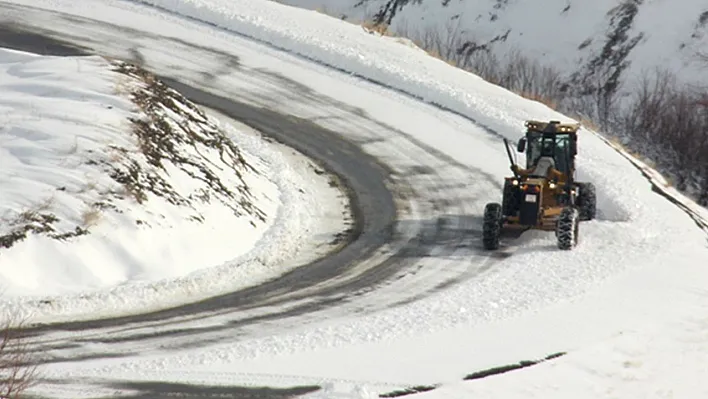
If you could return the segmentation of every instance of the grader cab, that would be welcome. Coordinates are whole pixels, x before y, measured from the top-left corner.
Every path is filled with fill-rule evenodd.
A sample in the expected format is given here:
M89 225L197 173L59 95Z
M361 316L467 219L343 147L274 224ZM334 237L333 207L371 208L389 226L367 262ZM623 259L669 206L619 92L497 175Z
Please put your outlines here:
M490 203L485 206L482 239L485 249L498 250L503 232L511 229L524 230L535 229L555 232L559 249L570 250L578 244L579 221L594 219L596 212L596 198L594 184L575 181L575 159L577 152L577 135L580 124L564 124L557 121L543 122L530 120L525 122L526 134L517 144L517 151L526 154L526 168L521 168L514 162L508 141L504 140L514 176L505 178L501 205L497 203Z

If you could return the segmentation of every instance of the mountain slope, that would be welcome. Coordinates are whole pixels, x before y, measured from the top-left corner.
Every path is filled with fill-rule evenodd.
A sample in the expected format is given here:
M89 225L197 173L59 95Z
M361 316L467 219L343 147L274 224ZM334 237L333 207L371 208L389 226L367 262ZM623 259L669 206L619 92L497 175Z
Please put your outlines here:
M681 73L682 78L693 81L708 77L708 72L697 59L695 54L708 46L708 5L698 0L682 1L680 6L669 0L650 1L638 0L599 0L595 1L551 0L540 3L512 0L489 0L483 1L455 0L279 0L280 3L317 10L354 22L369 20L386 23L393 33L417 35L431 29L441 33L443 41L450 34L461 37L463 45L457 49L464 52L491 51L500 57L516 48L568 73L591 69L597 57L609 62L613 58L631 62L627 69L626 78L634 77L644 69L660 66ZM624 58L622 47L628 50Z
M666 0L582 1L550 0L540 6L536 3L507 0L484 1L374 0L325 2L316 0L283 0L287 4L314 9L367 26L374 24L376 31L409 38L431 54L478 75L487 80L595 126L665 174L676 187L703 205L708 205L708 129L708 12L708 4L695 0L684 1L679 4Z

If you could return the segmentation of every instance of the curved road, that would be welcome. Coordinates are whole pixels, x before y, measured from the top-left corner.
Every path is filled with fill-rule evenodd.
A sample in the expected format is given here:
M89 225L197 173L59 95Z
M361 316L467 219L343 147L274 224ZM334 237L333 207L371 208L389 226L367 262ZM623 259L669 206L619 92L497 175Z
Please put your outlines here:
M301 152L317 161L331 173L335 174L345 185L355 220L354 227L347 238L349 243L340 250L312 263L298 268L261 285L190 304L146 314L93 321L64 323L33 327L28 332L35 333L45 330L82 330L100 327L121 326L132 323L140 323L221 310L232 310L264 304L273 305L281 301L301 299L305 295L298 292L342 274L345 270L368 256L391 238L396 217L396 208L392 194L387 187L388 173L386 168L356 145L345 140L335 133L306 120L216 95L167 77L161 77L163 81L180 92L192 101L218 111L255 129L268 136ZM0 25L0 47L60 56L87 55L86 51L48 36L30 32L16 26ZM360 289L372 282L366 275L354 282L332 286L319 295L337 291ZM312 311L316 305L309 305L291 312L287 315ZM377 272L376 280L387 277ZM277 293L288 292L282 299ZM272 314L273 319L284 315Z
M255 104L193 85L185 79L163 76L163 80L193 101L216 110L308 155L338 177L347 187L355 219L355 227L346 246L337 252L260 285L198 302L150 313L116 318L32 326L27 331L39 351L51 353L43 362L65 362L104 357L122 357L138 353L204 345L215 341L234 340L251 329L257 332L271 321L280 320L280 328L287 328L288 321L302 323L315 319L318 311L349 304L366 293L409 275L416 276L398 283L393 303L370 302L356 305L350 312L393 306L450 286L485 272L494 258L478 253L479 219L470 215L476 190L466 182L475 181L494 186L498 184L493 177L465 166L393 128L373 122L353 128L378 130L370 140L381 141L390 136L406 147L399 156L412 160L406 173L394 172L361 148L366 142L349 139L310 120ZM147 33L76 16L0 2L0 46L53 55L97 53L144 63L141 40L148 38L167 46L193 46L172 37L152 37ZM273 80L276 90L283 85L282 98L320 100L305 87L284 77L263 71L261 78ZM224 60L227 65L238 65L239 57L200 46L199 50ZM396 216L411 212L410 207L428 218L401 221ZM432 255L439 256L432 268L419 261ZM444 257L460 252L465 247L464 262ZM221 317L222 322L188 323ZM66 21L63 28L42 21ZM105 353L95 353L94 344L102 345ZM343 104L324 104L329 107L345 109ZM435 171L424 165L437 165ZM388 151L397 151L393 144ZM358 110L346 110L358 115ZM100 30L106 37L97 36Z

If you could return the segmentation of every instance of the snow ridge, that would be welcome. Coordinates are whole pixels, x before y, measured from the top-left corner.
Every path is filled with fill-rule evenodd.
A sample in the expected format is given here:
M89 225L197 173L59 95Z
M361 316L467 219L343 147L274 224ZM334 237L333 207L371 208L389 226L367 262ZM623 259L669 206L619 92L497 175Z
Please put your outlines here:
M319 241L345 229L345 219L329 220L324 215L346 215L347 198L335 187L330 187L327 175L318 176L303 156L285 155L244 126L235 127L206 113L150 74L132 65L99 57L47 57L0 48L0 119L0 164L4 173L0 177L0 214L5 222L0 227L0 260L0 275L4 296L0 310L37 322L115 316L160 309L227 292L263 281L322 254L329 246ZM311 240L315 230L322 238Z

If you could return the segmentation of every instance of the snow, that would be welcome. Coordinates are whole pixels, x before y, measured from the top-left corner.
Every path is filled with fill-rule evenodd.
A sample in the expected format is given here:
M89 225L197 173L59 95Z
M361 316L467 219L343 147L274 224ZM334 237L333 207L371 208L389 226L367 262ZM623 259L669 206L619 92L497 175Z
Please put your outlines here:
M398 262L410 262L400 273L370 291L351 295L341 305L303 316L252 323L218 335L201 332L202 345L188 350L180 346L186 338L167 337L139 343L121 342L110 347L113 351L132 354L122 358L50 365L43 370L49 377L88 381L92 378L141 381L174 381L197 384L289 386L319 384L325 388L309 397L364 398L414 385L443 385L419 397L701 397L705 395L705 309L708 303L703 285L708 278L706 236L693 220L707 220L706 212L661 183L661 176L584 128L579 139L579 178L596 183L599 196L599 219L581 224L581 246L570 252L556 251L552 233L528 232L512 244L511 256L499 259L480 254L468 236L478 235L478 217L486 202L499 200L501 178L510 172L499 136L517 139L526 118L570 120L540 104L528 101L389 38L369 34L356 26L318 14L263 1L142 1L211 23L206 25L131 3L103 0L91 12L94 18L216 48L239 56L241 68L218 78L218 91L249 94L252 102L316 121L343 134L392 168L397 189L408 188L397 233L404 237L426 235L428 225L447 220L453 237L434 237L430 249ZM171 41L142 39L141 48L151 66L164 71L192 54L169 54L161 48ZM474 381L461 381L468 373L525 360L539 359L556 352L568 352L565 356L528 368ZM182 329L256 318L274 309L252 309L243 313L183 322ZM306 96L286 85L278 86L255 72L263 69L293 80L317 93ZM178 76L194 79L209 64L205 57L198 63L184 62ZM31 2L85 16L87 12L69 1ZM691 215L655 192L644 173L649 173L654 184L690 208ZM134 333L99 329L78 334L103 334L120 340ZM78 355L96 348L53 350L54 355ZM42 389L76 398L76 387L69 394L53 384ZM144 326L157 335L163 326ZM109 44L102 44L104 51L118 51ZM451 276L456 283L439 288ZM414 167L433 172L413 174ZM71 339L57 332L53 339ZM292 57L279 49L304 57Z
M432 29L444 37L451 33L479 44L488 44L494 54L502 58L515 49L545 64L552 65L569 75L601 50L612 21L611 15L619 3L613 0L582 1L550 0L544 2L542 7L533 2L511 1L462 1L440 2L435 1L409 2L397 10L388 29L392 32L419 36ZM683 1L679 8L672 0L655 0L637 4L639 11L628 34L633 37L640 33L645 36L631 54L627 77L630 82L644 72L660 67L679 73L679 77L695 83L705 79L706 72L695 55L708 44L708 25L699 23L699 16L708 10L702 1ZM371 19L390 2L383 0L371 0L363 2L355 0L278 0L282 3L321 12L356 23ZM504 40L493 40L504 35Z
M24 220L43 214L59 219L51 225L56 235L82 228L88 233L62 241L42 234L29 234L26 238L0 250L0 273L4 297L3 310L35 322L126 314L192 301L253 284L289 270L284 261L312 259L322 253L321 245L346 227L341 215L346 202L342 193L329 187L327 178L315 175L312 164L267 144L257 135L222 118L191 126L208 135L222 129L237 143L245 162L238 176L230 165L228 150L221 157L218 149L200 145L177 147L178 155L199 165L203 159L217 166L211 169L227 188L249 187L251 195L241 194L245 204L254 204L254 209L236 209L216 191L208 192L214 200L180 207L149 191L145 201L138 202L111 175L103 162L120 163L126 158L145 170L150 170L138 148L129 119L145 117L128 96L142 81L112 70L116 67L100 57L45 57L4 49L0 51L0 106L3 130L0 136L0 157L3 173L0 177L0 212L4 221L0 234L8 234L27 224ZM181 198L209 191L203 182L187 175L183 165L165 160L165 180ZM200 119L188 105L180 103L179 113L165 108L165 120L176 128L185 115ZM192 215L204 218L200 224L191 219ZM324 229L315 236L309 230ZM151 171L160 177L160 170Z

